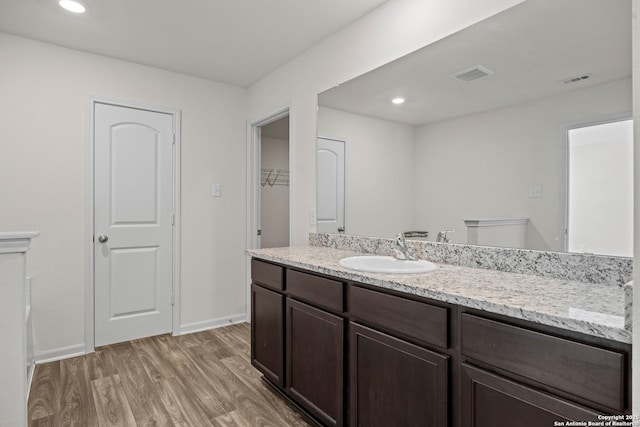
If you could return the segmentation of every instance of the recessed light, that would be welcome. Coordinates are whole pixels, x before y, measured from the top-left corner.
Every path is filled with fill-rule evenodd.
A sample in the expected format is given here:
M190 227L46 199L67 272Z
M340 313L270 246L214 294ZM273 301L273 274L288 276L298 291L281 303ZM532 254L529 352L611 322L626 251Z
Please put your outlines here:
M404 103L405 101L405 99L401 97L397 97L393 99L392 100L391 102L396 105L399 105Z
M58 4L63 8L68 11L79 14L84 13L86 10L86 6L82 3L78 1L74 0L59 0Z

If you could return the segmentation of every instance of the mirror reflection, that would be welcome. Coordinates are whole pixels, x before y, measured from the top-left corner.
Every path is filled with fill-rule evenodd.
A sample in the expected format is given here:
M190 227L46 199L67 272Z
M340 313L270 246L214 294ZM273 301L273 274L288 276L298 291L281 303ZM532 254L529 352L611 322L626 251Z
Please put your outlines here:
M492 246L517 247L549 251L573 251L631 257L632 237L632 178L631 0L599 0L529 0L400 59L318 95L318 231L389 237L400 231L420 231L419 238L435 241L445 231L444 241ZM578 142L572 142L585 133L592 135Z

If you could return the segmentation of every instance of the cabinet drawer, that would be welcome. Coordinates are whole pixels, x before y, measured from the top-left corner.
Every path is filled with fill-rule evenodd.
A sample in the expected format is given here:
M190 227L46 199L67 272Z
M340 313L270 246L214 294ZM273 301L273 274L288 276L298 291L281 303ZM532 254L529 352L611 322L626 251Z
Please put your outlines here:
M328 279L309 274L291 270L286 270L286 276L287 290L289 295L299 298L318 306L341 312L343 311L343 283L338 281Z
M282 291L284 289L283 282L283 275L284 269L280 266L261 261L256 259L251 259L251 269L252 281L273 289Z
M444 348L448 348L448 309L424 303L390 295L354 286L349 289L348 309L351 316L362 321L422 342L432 344Z
M624 354L513 326L467 314L462 314L461 331L462 355L480 361L554 388L621 412L624 408Z

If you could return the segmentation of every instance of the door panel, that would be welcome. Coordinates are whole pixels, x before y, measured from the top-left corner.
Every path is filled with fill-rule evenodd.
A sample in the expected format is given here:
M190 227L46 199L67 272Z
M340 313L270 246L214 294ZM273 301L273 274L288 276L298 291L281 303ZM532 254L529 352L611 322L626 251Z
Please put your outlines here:
M151 248L134 248L112 249L110 270L111 276L109 293L110 317L115 318L145 312L150 312L156 310L155 301L155 290L158 285L158 278L156 274L158 261L158 247Z
M325 426L344 426L344 405L343 354L344 330L344 319L295 300L286 298L286 371L285 390L292 398L320 420Z
M173 214L173 116L169 114L97 103L95 107L94 125L95 181L94 195L95 275L95 344L99 346L168 332L172 329L173 245L172 218Z
M156 130L135 124L127 123L111 127L111 175L112 186L110 195L111 201L112 223L120 225L144 223L157 224L158 214L158 198L156 184L158 180L158 134Z
M373 427L382 426L445 426L449 425L448 416L448 396L449 356L437 353L355 323L350 323L350 384L351 400L350 411L351 425Z
M251 363L271 381L279 387L284 387L284 351L283 347L284 331L284 296L252 283L251 288L251 315L252 319L251 326Z
M317 207L317 231L335 233L340 231L344 232L345 224L345 142L341 141L322 138L318 138L317 143L317 169L318 185L317 190L318 194Z

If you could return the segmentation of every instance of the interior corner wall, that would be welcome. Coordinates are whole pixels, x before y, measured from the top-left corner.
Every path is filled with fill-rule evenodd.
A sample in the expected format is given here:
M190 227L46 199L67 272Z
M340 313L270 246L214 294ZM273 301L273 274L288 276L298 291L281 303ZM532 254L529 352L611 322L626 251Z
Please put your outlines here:
M346 188L345 194L347 214L346 219L346 234L393 238L398 232L409 231L412 227L414 193L413 174L414 126L369 117L320 106L318 113L318 136L344 140L346 145Z
M633 29L632 33L633 105L634 133L634 257L633 267L635 272L640 272L640 154L640 16L640 0L632 0L632 15ZM633 374L632 381L632 414L640 415L640 291L634 282L633 303L632 307L633 313L633 340L632 370ZM633 425L640 426L640 420L636 420Z
M417 228L435 231L455 228L457 233L451 234L451 242L467 243L466 229L463 219L492 218L528 218L526 248L538 250L564 251L566 183L566 133L569 127L598 122L627 115L632 110L631 79L621 79L615 81L515 105L425 125L416 130L416 149L413 158L414 163L416 194L415 224ZM529 186L541 186L542 198L529 198L528 192Z
M0 114L3 124L0 129L0 227L2 231L37 230L41 233L29 254L28 273L32 278L33 318L36 354L43 357L84 349L85 277L85 205L88 96L93 95L179 109L182 113L182 147L181 204L182 208L181 283L181 326L213 324L216 320L245 314L245 223L243 214L246 210L245 186L246 89L226 85L0 33ZM211 183L222 183L222 198L211 198Z
M290 138L293 168L291 172L292 192L292 245L307 244L309 231L316 231L309 221L309 212L316 207L316 130L317 94L339 84L423 47L490 16L518 4L523 0L487 0L480 2L473 0L445 1L395 0L386 2L351 25L329 37L251 86L248 91L247 107L249 120L265 116L280 109L282 105L291 105L291 134Z

